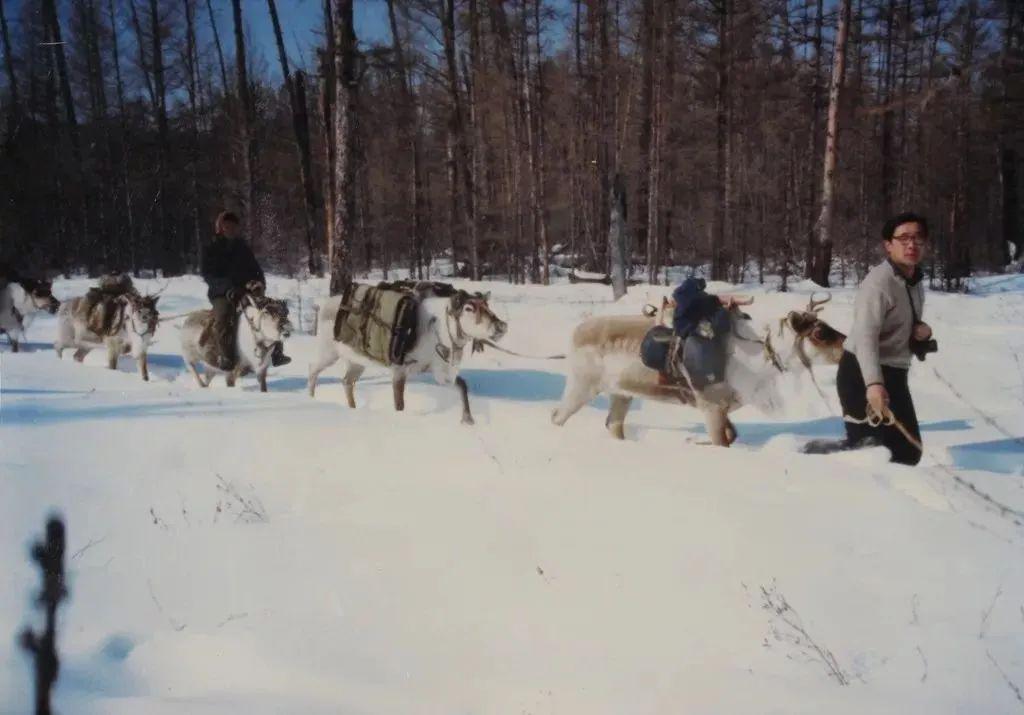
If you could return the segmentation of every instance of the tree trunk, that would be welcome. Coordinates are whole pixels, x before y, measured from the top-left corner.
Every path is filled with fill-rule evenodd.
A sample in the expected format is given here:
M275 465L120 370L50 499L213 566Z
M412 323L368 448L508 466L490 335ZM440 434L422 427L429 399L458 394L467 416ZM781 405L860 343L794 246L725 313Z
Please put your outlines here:
M335 96L334 129L336 153L334 168L336 192L334 211L334 223L329 254L331 276L330 294L341 294L351 282L350 249L356 235L356 166L355 125L358 102L358 90L356 44L353 13L353 0L331 0L334 25L335 61Z
M611 261L611 268L610 272L613 290L613 299L617 300L626 294L627 290L629 251L627 243L626 228L626 191L624 178L621 173L616 174L610 196L610 215L608 241L608 248Z
M283 78L290 102L292 113L292 122L301 183L303 188L305 210L304 221L308 262L307 266L311 275L319 275L319 246L323 245L319 229L317 200L312 171L308 115L306 101L305 80L303 72L297 72L293 81L290 72L275 1L267 0L269 13L271 17Z
M171 265L177 270L178 256L172 241L173 233L170 226L170 162L171 158L169 125L166 101L166 84L158 0L150 0L150 27L152 46L152 63L155 100L153 107L158 130L159 158L157 173L158 199L159 207L157 211L158 226L157 235L160 239L162 254L161 264L165 267Z
M245 151L243 155L243 169L246 188L245 211L246 228L249 240L255 246L260 245L259 225L256 179L258 156L255 136L254 111L248 77L244 31L241 4L241 0L232 0L236 54L237 87L240 106L240 121Z
M549 284L550 254L547 231L547 215L545 197L545 156L544 135L542 53L540 41L540 7L542 0L534 0L537 59L535 65L535 76L531 71L528 46L529 35L525 15L524 4L523 39L524 49L523 78L526 113L526 122L531 173L531 185L530 194L534 240L532 278L545 285Z
M127 235L123 246L129 267L133 274L138 275L138 264L137 243L134 218L133 195L130 176L130 150L131 142L128 126L124 95L124 90L120 67L120 55L114 0L108 0L108 12L111 26L114 30L111 36L121 134L120 170L127 226Z
M189 129L191 136L191 143L189 155L189 174L192 197L192 265L195 270L200 270L201 248L202 244L200 222L202 199L200 191L198 174L200 158L200 143L198 103L199 99L198 76L198 59L195 29L195 9L194 0L184 0L184 7L186 23L186 86L188 91L190 115Z
M999 161L1000 204L1001 210L1001 243L999 255L1001 264L1005 266L1024 253L1024 237L1020 229L1020 211L1017 169L1018 161L1016 149L1011 139L1015 126L1015 115L1010 103L1009 86L1012 80L1011 56L1014 29L1019 20L1017 16L1018 4L1015 0L1006 0L1006 26L1001 61L1001 90L997 145ZM1011 243L1016 247L1014 256L1011 252Z
M229 91L229 84L225 61L219 34L212 7L212 0L206 0L210 24L214 41L221 75L223 91L226 97Z
M811 278L815 247L814 213L817 202L816 197L817 184L816 180L817 152L819 144L821 92L821 81L823 46L822 36L824 15L823 0L816 0L815 27L813 40L814 56L812 67L812 79L810 109L810 124L808 138L809 142L807 162L808 176L806 187L807 194L803 226L805 232L805 276Z
M440 0L447 87L451 104L448 129L450 137L448 150L449 172L449 189L452 193L451 199L452 223L454 227L458 213L458 180L461 174L463 200L461 204L463 221L470 251L470 273L473 280L479 280L478 240L475 223L473 199L473 179L466 134L456 59L456 46L454 0ZM453 266L457 266L455 251L455 235L453 230Z
M320 58L320 104L321 134L325 149L327 169L324 179L324 216L325 240L329 253L333 244L334 214L337 199L336 186L336 154L334 122L334 115L336 99L336 71L337 53L332 5L333 0L323 0L325 48Z
M838 126L841 91L845 69L845 59L850 13L850 0L840 0L838 26L835 42L832 77L830 86L826 144L822 191L822 202L821 211L816 224L817 242L811 279L822 286L828 288L832 255L836 192L836 170L838 155Z
M421 172L421 143L416 114L416 100L409 75L395 11L395 0L387 0L388 15L396 66L399 76L403 99L400 121L400 129L406 146L411 148L412 160L409 166L409 180L412 193L412 245L410 278L414 275L419 279L423 278L423 192Z
M3 42L4 48L4 59L10 95L10 115L11 119L10 126L13 127L20 112L20 105L17 80L15 74L10 41L3 0L0 0L0 38Z
M721 0L718 22L717 82L716 103L716 202L712 254L712 279L717 280L726 280L729 261L727 247L731 235L732 213L731 209L732 195L732 168L731 107L730 88L731 50L730 46L731 4L734 0Z

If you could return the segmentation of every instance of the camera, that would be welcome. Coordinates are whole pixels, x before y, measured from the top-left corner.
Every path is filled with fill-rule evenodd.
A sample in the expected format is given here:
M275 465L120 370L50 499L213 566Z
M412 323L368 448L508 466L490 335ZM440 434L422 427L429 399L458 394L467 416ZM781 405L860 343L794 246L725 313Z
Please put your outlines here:
M909 344L910 351L916 356L919 361L924 361L928 353L936 353L938 349L937 341L933 338L925 340L918 340L911 337Z

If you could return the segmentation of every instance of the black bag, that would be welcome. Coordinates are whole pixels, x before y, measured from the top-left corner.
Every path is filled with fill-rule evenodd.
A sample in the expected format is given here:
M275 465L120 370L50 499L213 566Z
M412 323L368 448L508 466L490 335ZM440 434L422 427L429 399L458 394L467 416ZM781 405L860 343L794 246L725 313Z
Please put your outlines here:
M645 366L663 373L668 371L669 367L668 363L672 346L673 333L672 329L665 326L658 325L650 329L643 339L641 346L641 360Z

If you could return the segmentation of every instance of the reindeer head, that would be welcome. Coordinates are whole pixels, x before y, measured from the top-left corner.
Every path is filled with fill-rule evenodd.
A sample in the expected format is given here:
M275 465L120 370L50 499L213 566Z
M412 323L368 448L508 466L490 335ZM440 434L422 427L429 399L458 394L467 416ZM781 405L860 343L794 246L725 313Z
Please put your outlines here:
M159 295L141 295L134 291L119 295L118 299L125 305L137 332L150 335L155 333L159 323L159 313L157 307Z
M59 301L52 295L52 282L44 280L30 279L24 279L18 282L25 292L27 298L33 308L38 311L46 311L52 314L56 313L60 305Z
M289 311L286 301L270 298L263 295L256 295L249 293L243 302L243 310L250 311L250 318L264 341L269 342L275 342L282 341L290 337L293 327L289 319Z
M489 307L489 293L480 293L470 294L461 290L451 298L451 312L462 333L473 340L483 340L498 341L506 334L508 326L506 322L498 318Z
M843 347L846 336L819 318L819 313L823 310L822 306L831 299L831 293L821 300L816 300L813 293L807 308L802 311L791 311L781 323L787 326L795 333L797 352L805 363L818 362L828 364L838 364L843 354ZM811 350L805 348L809 343Z

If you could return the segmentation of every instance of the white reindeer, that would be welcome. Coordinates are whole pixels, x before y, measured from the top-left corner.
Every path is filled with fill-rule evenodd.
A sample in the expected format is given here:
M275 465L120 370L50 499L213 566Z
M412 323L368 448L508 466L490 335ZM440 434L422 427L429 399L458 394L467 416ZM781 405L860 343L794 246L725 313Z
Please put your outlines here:
M118 357L123 354L129 354L138 360L142 379L148 382L148 350L159 323L159 315L156 305L160 296L142 296L133 290L109 299L108 310L114 310L109 319L109 327L104 334L99 334L91 327L88 314L88 304L82 296L73 298L63 303L58 313L58 331L54 345L58 358L62 358L64 348L75 348L74 359L80 363L93 348L107 347L108 369L116 370Z
M777 379L782 373L804 366L809 370L813 363L837 364L842 355L845 336L817 317L821 304L829 300L814 301L813 296L807 310L791 312L781 320L757 330L737 308L730 309L732 329L729 335L724 381L695 394L686 380L668 380L657 371L644 366L640 356L641 344L648 331L659 323L654 317L613 316L592 318L579 325L574 332L569 360L569 372L561 402L552 415L553 424L560 426L585 405L601 393L609 394L611 402L605 425L615 438L624 439L624 421L634 396L695 406L704 413L707 430L713 445L729 446L736 437L736 431L727 414L742 405L753 405L767 411L777 408L781 401Z
M20 344L25 339L26 319L31 319L37 312L46 311L52 314L56 313L61 303L52 295L52 283L48 281L27 279L9 282L0 292L0 332L7 335L11 345L12 352L19 352Z
M488 304L489 294L471 294L461 290L438 296L431 284L417 286L417 340L407 354L402 365L391 365L394 402L396 411L404 411L404 393L407 377L429 371L439 385L455 384L461 395L463 424L474 424L469 404L467 383L458 373L465 348L476 341L499 341L507 331L507 324L493 313ZM345 362L344 383L347 402L350 408L355 408L354 385L367 365L375 361L334 338L334 326L342 301L342 296L330 296L320 305L318 323L318 344L317 357L311 365L308 386L310 396L314 396L318 375L341 358Z
M181 350L183 357L200 387L208 387L215 374L224 374L228 387L234 387L237 377L253 372L257 377L261 392L267 392L266 374L271 364L275 343L282 342L290 336L292 329L288 316L288 308L285 301L272 299L253 292L248 292L240 299L236 323L236 334L235 343L236 357L234 369L226 371L218 368L216 359L217 341L212 329L212 309L194 311L188 314L180 332ZM199 362L204 362L203 376L198 372Z

